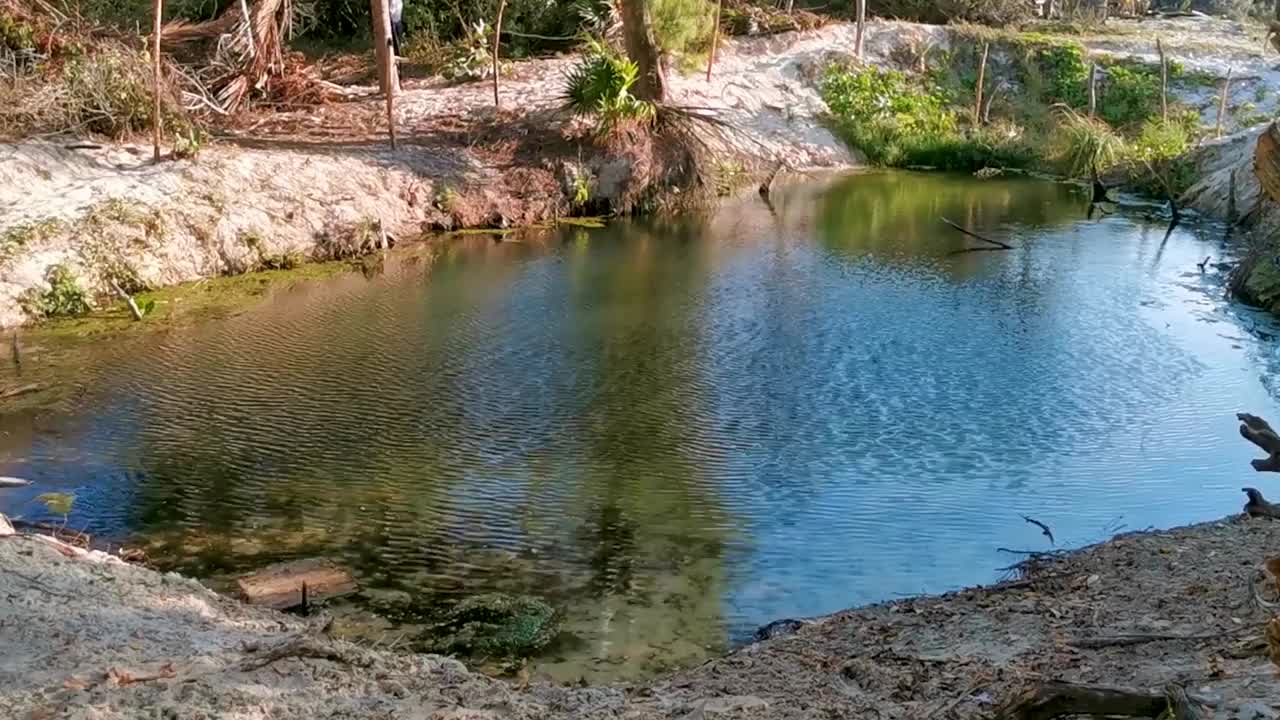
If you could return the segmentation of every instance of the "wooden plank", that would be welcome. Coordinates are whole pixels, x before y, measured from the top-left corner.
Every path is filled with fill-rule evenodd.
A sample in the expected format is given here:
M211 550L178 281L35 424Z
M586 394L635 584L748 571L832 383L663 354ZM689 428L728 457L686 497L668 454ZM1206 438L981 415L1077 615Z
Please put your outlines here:
M283 609L300 605L302 601L302 585L306 583L308 602L314 602L351 593L357 591L357 584L350 569L322 557L275 564L237 580L237 587L241 599L252 605Z

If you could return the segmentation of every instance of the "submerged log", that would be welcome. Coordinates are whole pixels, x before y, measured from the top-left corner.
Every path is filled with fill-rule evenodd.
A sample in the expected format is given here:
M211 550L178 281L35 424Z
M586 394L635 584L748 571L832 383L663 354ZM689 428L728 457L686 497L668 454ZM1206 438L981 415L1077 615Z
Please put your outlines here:
M322 557L275 564L241 578L236 582L241 599L249 604L281 609L296 607L304 604L304 597L307 602L314 602L355 592L358 586L350 569Z

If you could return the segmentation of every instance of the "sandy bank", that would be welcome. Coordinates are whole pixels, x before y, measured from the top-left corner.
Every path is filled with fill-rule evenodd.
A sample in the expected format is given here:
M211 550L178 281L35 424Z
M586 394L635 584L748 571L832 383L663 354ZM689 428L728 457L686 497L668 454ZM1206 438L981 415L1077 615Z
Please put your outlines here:
M1251 586L1273 601L1275 588L1253 583L1262 559L1280 545L1280 521L1231 519L1172 530L1130 534L1072 553L1042 559L1028 579L936 597L915 598L833 614L790 635L743 648L729 655L642 686L552 688L536 680L526 688L473 673L454 660L365 648L326 637L323 617L306 620L248 607L216 595L192 580L135 567L100 553L69 552L39 537L0 537L0 705L13 718L215 717L220 718L669 718L732 717L788 718L855 717L926 718L988 716L1027 687L1051 679L1155 689L1176 681L1213 703L1215 718L1274 718L1280 702L1280 677L1267 658L1262 626L1271 615L1254 602Z

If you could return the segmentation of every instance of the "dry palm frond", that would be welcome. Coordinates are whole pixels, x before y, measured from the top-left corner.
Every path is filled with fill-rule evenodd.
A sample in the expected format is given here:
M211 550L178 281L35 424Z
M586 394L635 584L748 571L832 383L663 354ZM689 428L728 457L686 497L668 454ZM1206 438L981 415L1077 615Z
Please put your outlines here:
M213 97L196 98L222 114L229 114L244 106L252 94L281 95L287 102L321 102L328 96L324 84L309 74L295 58L286 59L284 41L291 35L294 22L294 8L291 0L257 0L251 6L248 0L240 0L217 19L201 23L176 22L165 25L161 43L170 48L197 41L213 41L210 61L199 80L213 92Z

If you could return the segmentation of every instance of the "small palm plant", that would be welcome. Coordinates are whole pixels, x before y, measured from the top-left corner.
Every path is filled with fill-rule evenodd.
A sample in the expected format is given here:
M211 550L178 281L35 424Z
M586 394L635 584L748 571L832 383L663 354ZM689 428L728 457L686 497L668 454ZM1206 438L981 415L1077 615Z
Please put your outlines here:
M637 98L630 92L639 74L637 65L600 41L589 41L582 61L567 74L564 97L566 110L578 115L593 115L597 118L599 131L606 132L627 120L650 125L656 117L657 109L654 104Z

